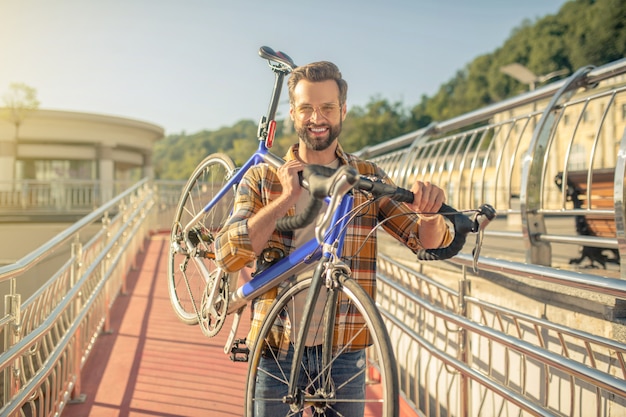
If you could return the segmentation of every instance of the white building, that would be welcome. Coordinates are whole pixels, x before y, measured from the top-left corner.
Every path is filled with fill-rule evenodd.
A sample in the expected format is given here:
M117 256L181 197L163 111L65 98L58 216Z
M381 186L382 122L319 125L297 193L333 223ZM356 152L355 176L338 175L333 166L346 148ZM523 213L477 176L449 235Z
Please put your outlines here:
M151 123L121 117L96 114L38 109L27 114L18 130L10 119L0 119L0 191L6 196L0 200L0 205L10 205L20 184L35 181L51 183L73 181L83 181L98 185L99 191L99 202L106 201L113 196L115 183L136 181L140 178L153 175L152 162L152 151L154 143L164 136L164 128Z

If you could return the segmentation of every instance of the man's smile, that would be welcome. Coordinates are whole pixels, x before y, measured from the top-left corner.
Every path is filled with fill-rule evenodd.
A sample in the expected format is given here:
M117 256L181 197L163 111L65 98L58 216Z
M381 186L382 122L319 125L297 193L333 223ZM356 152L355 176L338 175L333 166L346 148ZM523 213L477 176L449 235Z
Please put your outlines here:
M328 126L309 126L308 130L313 133L313 134L318 135L328 132L329 129Z

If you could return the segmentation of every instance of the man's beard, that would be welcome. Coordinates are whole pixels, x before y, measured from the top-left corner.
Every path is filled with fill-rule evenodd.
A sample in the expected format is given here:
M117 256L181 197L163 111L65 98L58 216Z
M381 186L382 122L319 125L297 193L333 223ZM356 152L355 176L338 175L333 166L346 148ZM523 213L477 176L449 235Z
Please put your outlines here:
M339 124L333 125L325 124L317 125L319 124L310 123L304 124L296 127L296 132L298 136L305 144L308 149L318 151L325 150L332 144L334 140L338 138L341 132L342 127L342 123L340 120ZM315 127L328 127L328 134L326 138L322 138L309 134L308 128L312 126Z

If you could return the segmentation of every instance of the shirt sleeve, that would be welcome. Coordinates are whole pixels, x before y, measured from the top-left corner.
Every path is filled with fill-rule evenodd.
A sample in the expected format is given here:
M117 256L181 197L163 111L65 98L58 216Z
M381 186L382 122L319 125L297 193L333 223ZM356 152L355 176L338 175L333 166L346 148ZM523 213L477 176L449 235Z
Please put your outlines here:
M389 198L383 198L380 203L379 212L379 221L384 221L383 228L391 235L404 244L415 253L419 250L424 249L419 239L419 216L410 210L404 203L398 202ZM447 247L452 241L454 237L448 226L443 231L440 247ZM377 167L377 174L385 183L394 184L392 180L381 169Z
M250 216L259 210L261 206L261 198L256 186L253 178L246 175L238 187L233 208L233 213L216 237L215 244L216 264L227 272L235 272L249 265L256 260L256 255L253 251L248 229L248 220Z

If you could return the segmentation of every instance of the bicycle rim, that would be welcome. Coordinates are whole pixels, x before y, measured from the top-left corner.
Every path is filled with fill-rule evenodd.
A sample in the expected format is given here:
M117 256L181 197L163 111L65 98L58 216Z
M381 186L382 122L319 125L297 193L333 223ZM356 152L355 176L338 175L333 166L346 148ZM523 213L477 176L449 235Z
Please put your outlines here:
M214 238L224 224L232 209L234 197L234 190L229 190L218 202L205 212L188 237L192 242L190 246L183 235L183 230L192 219L202 212L205 206L225 185L235 168L230 158L222 154L213 154L204 159L193 172L183 190L177 207L171 231L168 270L168 286L170 298L173 308L180 320L187 324L196 324L200 321L209 328L222 324L209 322L206 317L202 320L202 304L204 292L211 291L210 285L221 285L222 276L214 261Z
M399 415L398 382L397 369L390 340L382 319L373 301L355 281L342 276L338 279L341 285L339 290L345 300L366 319L362 331L369 330L372 344L366 350L367 366L359 368L355 366L353 374L347 378L366 378L366 395L364 399L347 399L342 391L347 384L333 380L330 385L323 383L323 373L319 369L311 371L304 362L311 363L310 357L301 361L301 367L309 370L301 373L301 389L310 393L318 393L314 400L316 407L311 408L312 401L303 400L305 404L297 410L283 404L283 410L279 412L274 411L272 415L281 416L299 415L307 409L322 415L344 415L332 413L344 407L364 406L366 416L394 417ZM268 348L268 343L272 336L271 332L273 325L290 325L292 334L297 334L302 312L294 307L293 300L297 297L305 297L312 280L308 278L293 284L284 290L274 303L264 321L257 341L251 349L244 407L246 416L253 417L259 408L267 405L283 403L283 397L288 390L291 360L280 360L275 349ZM285 393L272 396L262 393L259 381L268 378L283 389ZM318 335L321 340L325 323L311 323L312 330L308 333ZM329 368L334 379L334 367L341 352L331 352ZM270 377L264 367L269 363L279 370ZM326 401L319 397L327 397ZM321 300L326 299L320 294ZM322 294L327 289L322 288Z

